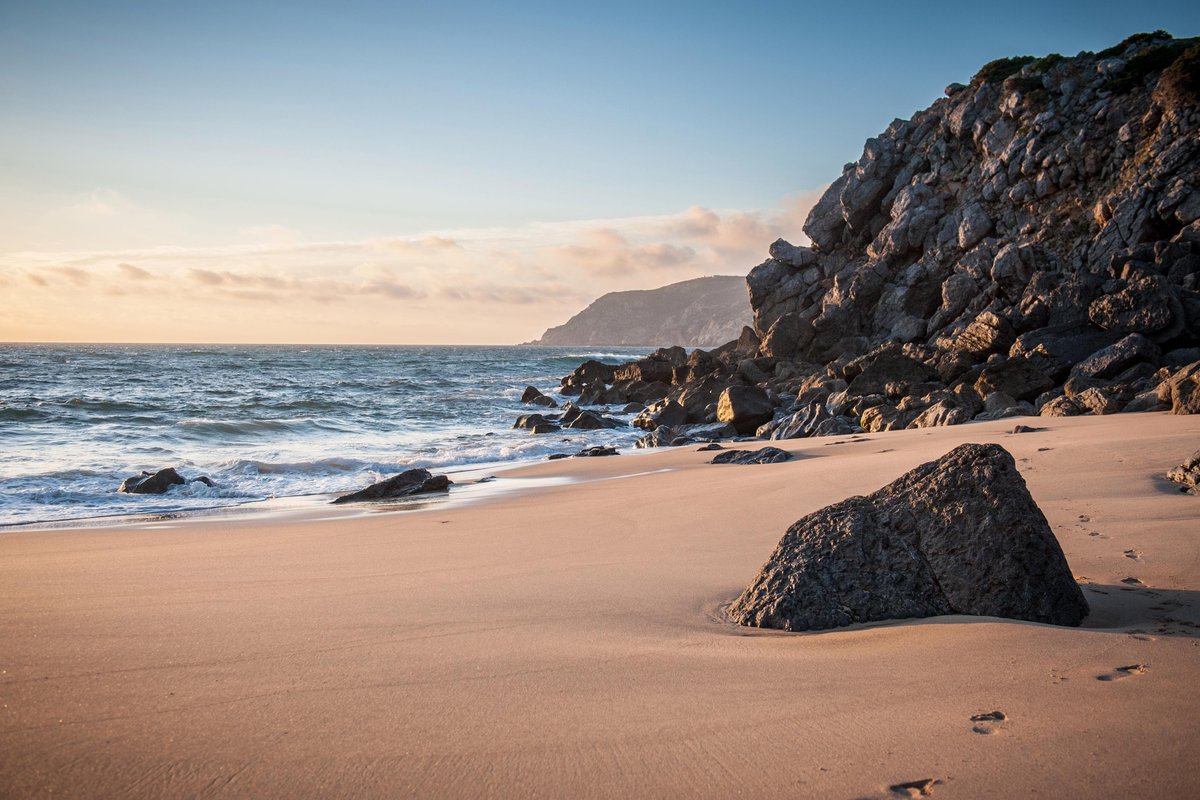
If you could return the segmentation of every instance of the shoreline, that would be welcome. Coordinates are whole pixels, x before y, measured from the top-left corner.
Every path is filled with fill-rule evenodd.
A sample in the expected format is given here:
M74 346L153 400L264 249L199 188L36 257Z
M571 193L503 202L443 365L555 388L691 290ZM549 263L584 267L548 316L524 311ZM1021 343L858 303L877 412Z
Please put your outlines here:
M738 444L745 449L776 445L805 457L766 466L711 465L693 446L647 452L647 459L591 458L527 464L508 472L511 480L573 479L464 504L433 504L427 513L194 520L165 533L152 525L5 532L0 538L1 748L0 781L14 796L54 793L140 797L353 795L630 797L684 795L888 797L891 784L933 778L935 798L1039 794L1085 798L1117 790L1134 797L1189 797L1200 739L1191 699L1200 684L1200 549L1193 538L1200 499L1173 491L1162 476L1200 439L1200 417L1141 414L1036 420L1039 432L1008 434L1021 419L846 437ZM813 510L878 487L965 441L997 441L1012 453L1093 608L1080 629L962 615L897 621L800 634L737 627L720 610L749 583L788 525ZM1007 718L985 723L969 719L995 710Z

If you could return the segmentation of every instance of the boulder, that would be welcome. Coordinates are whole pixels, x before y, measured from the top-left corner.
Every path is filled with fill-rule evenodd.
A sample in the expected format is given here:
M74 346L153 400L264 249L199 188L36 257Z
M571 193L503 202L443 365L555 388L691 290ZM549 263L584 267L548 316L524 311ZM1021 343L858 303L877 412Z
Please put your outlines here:
M987 310L973 320L960 335L954 338L950 344L955 349L962 350L979 359L983 359L991 353L1000 352L1007 353L1017 338L1010 321Z
M1091 303L1088 309L1088 316L1092 323L1101 329L1122 332L1137 332L1157 338L1167 338L1177 332L1182 323L1182 309L1178 297L1166 279L1156 275L1149 275L1125 283L1123 287L1114 293L1102 296Z
M575 415L569 422L564 421L564 427L573 430L594 430L615 428L626 424L612 418L588 410L584 410Z
M546 396L535 387L531 386L527 386L522 395L521 402L550 408L555 408L559 405L554 399Z
M513 429L523 429L532 430L540 426L553 425L559 421L558 417L552 415L548 417L541 414L528 414L526 415L520 415L514 423ZM562 418L565 419L566 415Z
M848 390L851 395L865 395L885 393L888 384L918 385L938 380L938 372L932 367L906 355L898 348L889 345L847 365L847 373L858 371L853 376L846 374L850 380Z
M1074 364L1119 340L1122 334L1105 331L1101 331L1089 324L1071 324L1065 325L1048 326L1024 333L1016 339L1008 353L1010 357L1030 354L1039 350L1065 364Z
M140 475L125 479L117 490L123 493L150 494L164 494L174 485L184 485L187 481L173 468L165 468L154 473L144 472ZM203 482L212 485L206 477Z
M993 392L1002 392L1018 400L1032 400L1042 393L1057 386L1056 375L1061 369L1061 365L1057 360L1038 352L1011 358L983 369L975 384L976 391L984 397Z
M1181 490L1194 494L1200 494L1200 451L1197 451L1180 465L1169 470L1166 475L1167 479L1181 485Z
M765 391L754 386L734 385L725 389L719 396L717 412L717 421L732 424L740 434L753 433L760 425L771 420L774 414L775 406Z
M904 429L916 417L916 413L902 411L890 405L881 404L869 407L862 411L859 420L859 424L863 431L872 433Z
M445 475L433 475L426 469L417 468L408 470L390 478L373 484L361 490L341 496L332 501L332 505L354 502L388 500L422 494L448 491L452 483Z
M970 250L991 232L993 225L992 221L981 204L977 202L969 205L963 211L962 219L958 226L957 235L959 247L965 251Z
M812 436L821 422L834 418L822 403L814 402L780 421L771 432L769 438L776 440L803 438Z
M1154 343L1139 333L1131 333L1118 341L1093 353L1072 367L1072 373L1098 379L1112 378L1135 364L1157 360L1160 355L1160 348Z
M1072 398L1064 395L1050 400L1041 406L1038 412L1040 416L1054 417L1052 416L1077 416L1084 413L1084 408Z
M923 410L909 425L910 428L925 428L930 427L961 424L970 420L972 415L969 410L964 408L948 398L943 398L936 403Z
M1200 413L1200 360L1180 369L1160 384L1158 388L1158 397L1165 404L1169 405L1173 414L1195 414Z
M1096 415L1106 415L1120 412L1131 398L1128 393L1123 387L1113 386L1100 387L1096 386L1085 390L1072 398L1079 406Z
M739 624L796 631L823 630L857 623L948 614L989 616L1073 626L1080 624L1090 609L1045 518L1031 496L1010 454L997 444L963 444L937 460L920 466L867 497L851 497L800 519L790 527L756 578L729 609L730 617Z
M569 376L564 377L561 381L561 393L565 395L578 395L586 388L598 385L602 387L606 384L611 384L614 380L616 366L593 360L587 360L573 371Z
M738 464L742 465L779 463L790 460L791 456L788 452L774 447L765 447L755 451L737 450L726 450L713 457L709 464Z
M574 455L577 457L593 457L614 456L620 454L616 447L610 446L597 445L582 449Z
M674 401L661 401L651 405L637 416L631 423L636 427L649 431L653 431L660 426L676 427L686 423L688 415L683 406Z

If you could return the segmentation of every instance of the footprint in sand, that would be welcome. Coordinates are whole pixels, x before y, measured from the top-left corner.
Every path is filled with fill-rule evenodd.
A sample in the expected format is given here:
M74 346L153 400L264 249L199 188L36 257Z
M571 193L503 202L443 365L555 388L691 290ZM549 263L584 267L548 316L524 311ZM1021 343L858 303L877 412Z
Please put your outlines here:
M1001 711L997 710L991 712L983 713L971 716L970 719L974 724L972 728L973 732L986 735L997 733L1002 725L1007 719L1007 715Z
M889 791L894 794L903 797L916 798L930 795L934 786L940 785L942 781L932 778L918 780L900 783L889 786Z
M1125 558L1126 557L1133 560L1140 560L1142 553L1135 549L1128 549L1124 551Z
M1097 680L1108 682L1119 680L1129 677L1144 674L1148 669L1146 665L1140 664L1134 664L1130 665L1117 667L1113 672L1096 676Z
M1140 579L1130 576L1121 580L1121 583L1126 584L1132 586L1146 586Z

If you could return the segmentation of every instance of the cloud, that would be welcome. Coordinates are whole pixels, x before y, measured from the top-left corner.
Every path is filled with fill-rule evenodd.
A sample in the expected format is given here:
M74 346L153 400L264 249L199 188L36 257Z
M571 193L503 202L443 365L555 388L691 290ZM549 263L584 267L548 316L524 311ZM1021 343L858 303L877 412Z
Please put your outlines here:
M146 270L126 262L122 262L115 265L121 277L136 281L151 280L155 277L153 274Z
M0 281L7 280L6 294L29 307L79 322L111 319L123 331L138 323L151 333L112 333L119 340L186 340L197 335L212 336L212 319L221 318L220 336L235 341L314 341L318 333L322 341L514 341L531 339L603 293L648 288L704 275L743 274L766 257L769 243L780 236L802 245L801 222L819 192L788 196L774 209L723 210L694 205L675 214L526 224L508 227L430 231L416 235L341 241L307 241L283 226L259 226L242 232L250 241L203 247L166 246L104 251L0 253Z
M188 278L196 283L206 286L215 286L224 284L226 279L224 275L215 271L205 269L191 268L187 271Z
M419 253L428 252L437 253L461 249L461 245L451 237L431 235L415 239L405 238L388 238L371 240L366 244L373 249L386 252L409 253Z
M62 266L50 267L49 271L67 280L77 286L85 286L89 284L91 280L91 276L87 271L74 267Z
M696 251L690 246L662 242L634 245L612 228L596 228L580 231L578 243L548 248L545 253L573 267L578 267L590 272L605 275L627 275L643 270L660 270L688 264L696 259Z

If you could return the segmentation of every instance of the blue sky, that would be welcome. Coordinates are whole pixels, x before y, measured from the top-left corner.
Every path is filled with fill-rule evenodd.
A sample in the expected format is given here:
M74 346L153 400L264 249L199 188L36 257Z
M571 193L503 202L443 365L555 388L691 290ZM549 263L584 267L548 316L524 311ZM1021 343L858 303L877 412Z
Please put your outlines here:
M522 229L530 225L680 214L688 208L767 211L826 184L891 120L929 105L949 81L966 81L981 64L1000 56L1102 49L1137 31L1165 28L1177 36L1200 35L1200 3L622 3L66 3L49 1L0 6L0 172L0 253L104 252L157 247L216 247L267 241L340 242L375 237L418 237L438 231ZM724 272L745 272L753 263L730 263Z

